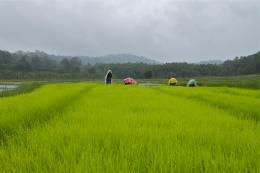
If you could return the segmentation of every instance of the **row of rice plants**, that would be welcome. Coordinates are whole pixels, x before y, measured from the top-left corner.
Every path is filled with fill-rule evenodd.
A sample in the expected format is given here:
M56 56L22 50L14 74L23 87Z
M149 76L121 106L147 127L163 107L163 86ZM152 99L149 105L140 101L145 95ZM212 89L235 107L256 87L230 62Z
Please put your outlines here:
M260 118L260 111L259 107L260 103L259 90L239 89L233 89L225 87L219 88L209 88L205 87L199 88L189 88L177 87L173 88L167 87L161 87L159 88L152 88L160 92L167 94L171 94L169 95L174 96L184 97L188 99L195 100L212 106L213 107L222 109L228 111L233 115L239 118L254 120L254 121L259 122Z
M64 110L76 99L80 96L84 91L90 89L86 85L68 84L62 86L57 84L43 86L35 92L28 94L21 95L14 97L4 98L0 99L0 140L2 145L8 138L12 137L18 133L20 129L27 130L33 127L49 121L56 116L62 115Z
M256 172L260 169L259 165L260 143L260 126L253 121L238 118L231 116L230 111L213 107L209 104L205 104L195 99L187 99L186 94L192 94L184 88L177 89L183 95L170 95L143 87L121 86L110 86L94 85L90 91L82 94L63 116L43 126L38 126L19 136L19 145L13 138L9 141L7 146L0 148L0 171L5 172ZM198 92L204 93L205 88L199 88Z

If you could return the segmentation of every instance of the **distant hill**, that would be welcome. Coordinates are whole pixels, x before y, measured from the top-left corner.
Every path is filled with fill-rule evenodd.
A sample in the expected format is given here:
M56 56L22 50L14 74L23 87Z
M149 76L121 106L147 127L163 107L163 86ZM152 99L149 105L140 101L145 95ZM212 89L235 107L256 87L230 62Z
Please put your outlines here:
M108 55L99 57L80 57L82 61L83 64L97 64L101 63L106 64L113 64L117 63L121 64L130 63L136 63L153 64L159 64L160 62L141 56L139 56L128 54L110 54L112 55Z
M147 58L143 56L138 56L130 54L110 54L112 55L107 55L98 57L80 56L76 56L76 57L81 59L83 65L88 64L94 65L97 64L116 64L135 63L154 64L160 64L160 62ZM15 54L22 55L26 55L32 57L37 56L42 58L47 57L53 60L60 61L65 58L70 59L74 58L72 57L74 56L65 56L51 55L41 51L36 50L35 52L29 52L19 51L15 52Z
M64 56L50 55L40 51L28 52L19 51L15 53L0 50L0 79L77 79L100 79L104 77L104 75L108 69L112 69L115 77L119 78L123 78L127 76L132 76L139 79L148 78L166 78L175 73L177 77L215 76L233 76L255 74L260 74L260 52L247 56L237 57L233 59L227 60L220 64L217 62L207 62L206 64L186 63L160 63L144 57L126 54L109 55L101 57L80 57Z
M210 60L206 61L201 61L197 64L214 64L212 65L216 64L217 65L225 63L224 62L220 60Z

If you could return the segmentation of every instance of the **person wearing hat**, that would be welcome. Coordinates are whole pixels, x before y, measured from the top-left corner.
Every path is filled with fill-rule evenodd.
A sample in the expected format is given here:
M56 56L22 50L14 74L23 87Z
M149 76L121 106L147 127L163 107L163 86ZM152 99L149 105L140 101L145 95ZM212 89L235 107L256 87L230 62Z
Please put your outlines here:
M112 70L109 69L106 74L105 77L105 83L107 84L111 84L112 82Z
M178 81L174 78L171 78L170 80L169 78L168 85L175 86L176 86Z

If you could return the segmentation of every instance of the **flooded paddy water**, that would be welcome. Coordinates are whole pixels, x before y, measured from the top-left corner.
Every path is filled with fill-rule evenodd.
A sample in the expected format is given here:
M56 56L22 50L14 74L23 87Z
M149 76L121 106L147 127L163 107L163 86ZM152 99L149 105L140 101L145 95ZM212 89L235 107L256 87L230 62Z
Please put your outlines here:
M18 85L16 84L0 84L0 92L3 91L10 90L14 90L18 88Z

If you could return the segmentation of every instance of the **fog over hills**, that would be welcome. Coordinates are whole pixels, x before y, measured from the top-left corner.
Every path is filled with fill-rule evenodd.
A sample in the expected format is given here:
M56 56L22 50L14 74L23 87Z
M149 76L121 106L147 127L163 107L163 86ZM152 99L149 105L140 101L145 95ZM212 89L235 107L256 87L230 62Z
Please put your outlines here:
M81 59L83 65L86 64L92 64L90 65L99 64L116 64L135 63L154 64L160 64L161 62L153 60L149 58L143 56L139 56L130 54L111 54L109 55L102 56L98 57L82 56L75 56ZM51 55L46 53L42 51L36 50L35 52L23 51L18 51L14 53L16 54L23 55L27 55L32 57L35 56L42 57L47 57L53 60L60 61L65 58L70 59L74 57L74 56L69 56L55 55Z
M0 32L0 49L13 52L17 50L41 50L58 55L69 55L78 56L85 55L93 57L98 57L114 53L127 53L149 57L158 61L165 62L193 62L206 61L212 59L218 59L224 61L228 58L244 55L252 54L260 49L260 36L259 29L260 25L259 0L140 0L51 0L0 0L0 19L1 23Z
M201 61L197 63L200 64L218 64L216 65L224 63L224 61L218 60L210 60L206 61Z
M112 69L117 78L123 78L127 76L131 76L142 79L147 78L167 78L173 73L180 77L211 76L231 76L255 74L260 74L260 52L255 53L247 56L242 56L227 60L220 64L215 61L209 61L202 64L195 63L179 62L152 64L147 63L154 63L154 61L146 58L127 54L110 55L99 57L87 57L63 56L49 55L41 51L27 52L19 51L15 53L0 50L0 79L47 79L100 79L104 77L104 75L108 69ZM133 63L138 61L140 63ZM131 63L124 63L126 62L133 62Z
M82 61L83 64L88 64L86 63L92 64L103 63L105 64L118 63L122 64L127 63L139 63L152 64L156 64L160 63L160 62L153 60L149 58L147 58L143 56L138 56L130 54L109 54L111 55L107 55L100 57L80 57Z
M101 56L91 57L93 56L77 56L57 55L49 54L42 51L36 50L34 52L28 51L23 51L19 50L14 53L14 54L21 55L25 55L29 57L34 57L47 58L60 62L65 58L67 59L78 58L81 60L82 65L86 65L88 64L92 65L99 64L117 64L138 63L142 63L150 65L160 64L169 63L181 63L186 61L166 62L161 62L147 57L124 53L120 54L112 54ZM205 65L209 64L214 65L219 65L224 63L226 61L231 60L235 57L230 57L224 61L217 59L211 59L190 63L193 64L198 64Z

